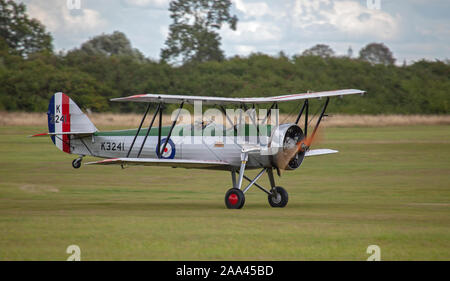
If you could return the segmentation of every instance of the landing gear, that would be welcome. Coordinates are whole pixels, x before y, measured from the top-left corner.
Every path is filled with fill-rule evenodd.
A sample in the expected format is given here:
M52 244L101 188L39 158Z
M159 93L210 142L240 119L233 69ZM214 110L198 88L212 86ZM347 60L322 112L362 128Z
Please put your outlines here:
M225 196L225 203L228 209L241 209L245 203L245 196L242 190L236 188L232 188L227 191L227 192Z
M73 160L72 164L73 168L77 169L81 167L82 157L80 157L78 158Z
M286 190L284 188L280 187L276 187L272 189L272 194L268 195L268 200L269 204L273 207L277 207L282 208L286 206L288 202L288 194Z
M241 155L241 166L239 170L233 169L231 171L232 180L233 184L233 188L228 190L225 196L225 204L228 209L240 209L244 206L245 202L245 193L253 186L255 186L268 195L268 199L270 206L275 207L282 208L286 206L288 202L288 195L287 191L283 188L275 185L275 182L272 168L264 168L258 173L254 179L252 179L244 175L245 167L248 160L248 154L245 150ZM257 183L258 179L265 173L267 173L270 183L272 189L268 190ZM246 180L250 183L244 188L242 184L244 178ZM239 173L239 178L236 177L236 173Z

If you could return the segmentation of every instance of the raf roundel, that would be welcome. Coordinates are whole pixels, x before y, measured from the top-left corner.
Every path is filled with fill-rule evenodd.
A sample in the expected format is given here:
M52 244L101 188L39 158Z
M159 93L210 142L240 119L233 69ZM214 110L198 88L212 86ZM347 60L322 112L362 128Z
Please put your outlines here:
M167 145L162 153L161 158L166 159L174 159L175 154L176 152L175 145L171 139L169 139ZM166 141L166 138L165 138L161 140L161 146L163 146ZM157 146L155 153L158 155L159 146Z

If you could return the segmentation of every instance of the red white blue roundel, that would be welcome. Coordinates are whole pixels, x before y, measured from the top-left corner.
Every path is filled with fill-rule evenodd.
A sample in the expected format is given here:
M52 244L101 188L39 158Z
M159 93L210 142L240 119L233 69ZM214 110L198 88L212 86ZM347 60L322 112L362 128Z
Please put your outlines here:
M165 149L162 153L161 158L166 159L173 159L175 155L176 152L175 145L171 139L170 138ZM165 138L161 140L161 150L162 148L167 138ZM158 155L159 146L157 144L156 153Z

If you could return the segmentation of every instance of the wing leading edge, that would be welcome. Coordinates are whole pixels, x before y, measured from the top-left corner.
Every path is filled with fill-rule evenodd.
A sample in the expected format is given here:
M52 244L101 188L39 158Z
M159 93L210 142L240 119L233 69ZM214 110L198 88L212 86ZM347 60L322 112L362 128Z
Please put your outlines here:
M111 101L124 102L128 101L132 102L175 103L179 103L183 102L188 103L192 103L196 101L201 101L206 104L243 104L241 103L259 104L279 102L285 102L298 100L328 97L349 95L356 94L364 94L365 91L354 89L346 89L344 90L329 91L319 92L303 93L287 95L264 97L242 98L235 98L200 96L176 95L167 95L149 94L135 95L126 97L110 99Z
M337 150L327 149L313 149L315 150L310 150L306 152L305 156L315 156L331 154L338 153L338 151Z

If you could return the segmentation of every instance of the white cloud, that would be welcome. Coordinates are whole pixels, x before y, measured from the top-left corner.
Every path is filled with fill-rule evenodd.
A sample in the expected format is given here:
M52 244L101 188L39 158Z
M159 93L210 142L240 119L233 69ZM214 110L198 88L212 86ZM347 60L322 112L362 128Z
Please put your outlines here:
M258 21L249 21L245 22L239 22L236 32L228 28L224 28L222 32L223 36L226 40L230 40L236 42L260 42L276 40L280 40L282 33L280 29L277 26L270 23Z
M167 38L169 34L169 27L165 25L163 25L159 27L159 33L161 34L163 38Z
M256 52L256 50L255 46L245 45L239 45L235 46L236 51L239 55L243 55L245 56L251 54L252 52Z
M106 22L102 19L100 15L97 11L89 9L83 9L82 14L78 16L74 16L70 14L70 12L66 9L61 9L62 19L62 23L63 23L62 27L70 30L76 32L87 30L87 31L92 30L97 30L105 26Z
M421 57L447 59L450 52L450 28L448 17L450 7L448 0L381 0L381 10L371 10L366 7L366 0L233 0L231 11L238 16L237 31L232 31L225 25L220 31L222 47L227 56L238 54L246 55L252 52L261 52L275 55L282 49L288 54L296 54L318 43L327 44L339 54L345 54L350 44L356 56L360 48L371 42L383 42L393 51L397 61L402 62L404 58L417 60ZM167 10L169 0L81 0L81 10L72 11L65 8L67 0L19 0L27 5L27 10L31 17L38 18L53 33L55 50L75 48L93 36L118 30L123 31L130 39L133 45L150 57L158 57L167 35L168 27L172 21Z
M171 0L124 0L125 3L131 6L140 7L157 7L161 8L163 7L167 7L170 1Z
M28 4L27 9L30 16L39 20L53 33L57 33L68 32L72 33L93 32L98 32L107 25L106 20L95 10L84 8L77 10L70 10L67 6L65 1L58 1L55 0L51 1L41 2L38 4L33 2L33 3Z
M269 7L266 3L262 2L244 3L244 1L242 0L233 0L233 3L237 9L238 10L248 17L258 17L270 14L270 10L271 11Z
M307 29L316 26L327 26L345 34L353 36L370 36L371 38L385 40L394 38L398 35L399 29L399 18L390 15L382 10L370 9L362 5L358 2L350 1L310 0L296 0L294 7L294 22L296 26L302 29Z
M415 28L416 32L424 36L433 36L439 38L450 38L450 24L448 23L437 23L432 26L422 26L420 25Z
M59 26L59 21L57 18L50 15L48 10L43 8L39 5L33 4L29 4L27 7L27 11L30 16L37 19L43 24L45 25L48 30L54 32Z

